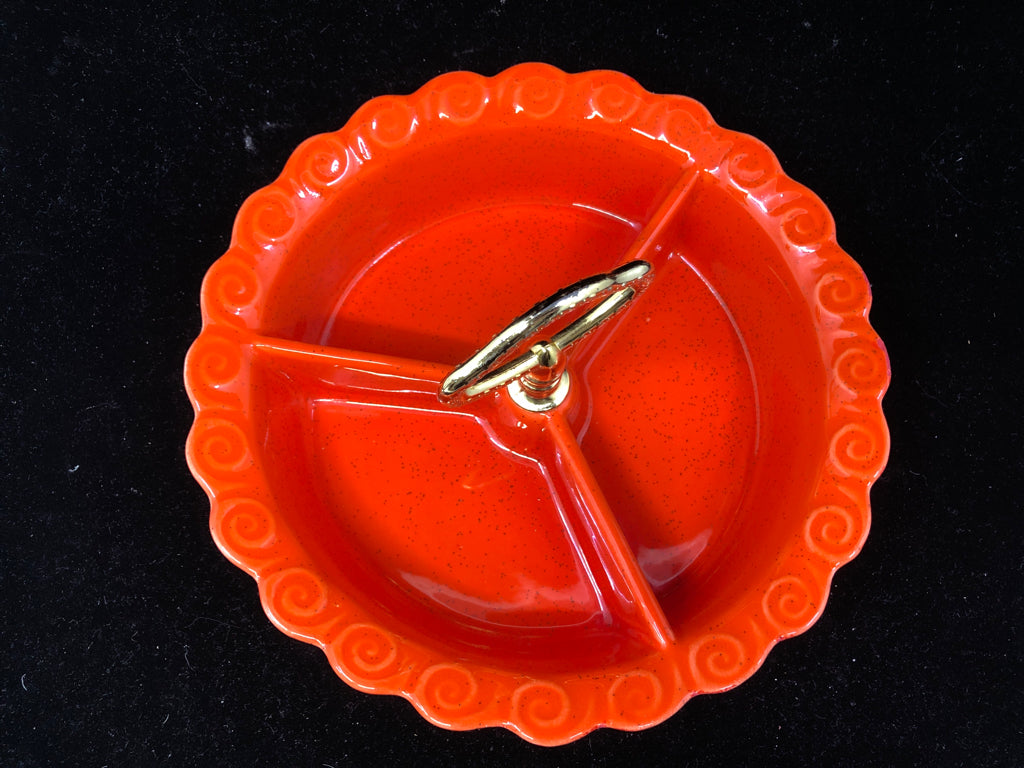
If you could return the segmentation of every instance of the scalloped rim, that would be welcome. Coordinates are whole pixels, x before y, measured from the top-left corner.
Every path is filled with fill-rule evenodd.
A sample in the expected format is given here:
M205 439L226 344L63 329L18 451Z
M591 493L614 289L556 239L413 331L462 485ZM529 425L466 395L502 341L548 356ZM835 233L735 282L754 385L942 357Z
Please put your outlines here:
M824 204L810 191L785 176L770 149L752 137L720 128L701 105L687 97L652 95L626 75L602 70L571 75L544 64L520 64L490 78L463 71L437 76L410 96L382 96L365 103L340 131L311 137L295 150L277 181L251 195L237 215L229 251L210 268L202 289L203 330L186 357L184 381L196 415L185 449L190 469L211 498L211 532L226 557L256 578L266 615L286 634L323 648L337 674L357 690L405 696L428 721L455 730L502 725L537 745L565 744L601 726L637 731L667 719L693 695L730 689L753 674L776 642L808 629L822 613L834 571L859 553L870 525L869 489L888 461L889 436L880 405L891 375L884 346L869 324L870 289L861 269L836 243L832 218ZM836 349L824 362L841 386L830 400L827 427L832 439L803 529L782 556L772 579L696 641L650 655L637 664L606 669L585 679L576 675L529 678L496 668L468 667L448 661L435 649L397 635L369 620L356 602L321 580L273 509L257 457L245 442L242 386L234 378L245 367L242 350L244 330L255 326L263 293L293 239L331 193L379 153L416 140L417 124L439 121L455 132L486 114L505 120L577 120L590 115L640 131L677 154L682 170L696 163L778 227L769 231L793 269L816 276L812 297L821 349Z

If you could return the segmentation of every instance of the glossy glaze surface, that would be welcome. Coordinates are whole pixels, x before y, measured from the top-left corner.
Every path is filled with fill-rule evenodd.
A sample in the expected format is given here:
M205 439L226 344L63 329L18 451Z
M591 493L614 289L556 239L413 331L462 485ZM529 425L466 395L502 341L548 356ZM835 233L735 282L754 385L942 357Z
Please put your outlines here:
M869 287L859 268L836 244L830 214L814 195L785 176L767 147L747 136L723 130L692 99L649 94L624 75L602 71L573 75L532 63L486 79L466 72L443 75L410 96L369 101L342 130L304 142L275 183L251 196L239 213L230 250L211 268L201 292L204 326L186 361L186 383L198 414L186 449L191 468L211 496L213 535L226 555L257 578L266 612L285 633L322 646L340 676L362 690L405 695L430 721L456 729L503 725L540 744L562 744L602 725L635 730L662 721L694 694L729 689L753 673L775 641L807 629L822 610L832 572L859 552L869 525L868 489L888 457L888 435L879 405L890 375L884 348L868 324ZM557 289L635 258L654 264L652 283L627 309L568 353L573 386L565 403L546 413L525 413L501 389L467 403L443 404L436 393L444 377L512 318Z

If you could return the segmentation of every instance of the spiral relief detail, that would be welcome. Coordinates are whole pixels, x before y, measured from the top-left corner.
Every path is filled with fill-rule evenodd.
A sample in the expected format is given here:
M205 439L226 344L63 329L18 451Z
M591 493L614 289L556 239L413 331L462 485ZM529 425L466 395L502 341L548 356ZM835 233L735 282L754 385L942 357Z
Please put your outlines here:
M352 677L358 680L370 681L379 680L392 676L398 671L399 663L398 645L394 637L384 629L375 625L361 623L348 626L335 643L338 660Z
M516 689L512 698L512 710L515 720L525 733L543 735L546 731L557 729L567 723L571 710L570 699L564 688L553 683L545 682L532 682L523 685Z
M820 203L804 195L777 214L781 225L781 230L786 241L791 245L802 250L809 251L818 248L831 237L833 229L831 219Z
M273 515L265 505L253 499L234 499L221 503L217 517L216 528L224 545L234 553L257 557L265 555L276 539L275 525Z
M299 168L298 174L300 183L305 189L319 196L339 183L356 167L356 162L346 147L331 135L320 135L308 140L297 150L295 160Z
M244 324L246 315L248 315L260 294L259 283L252 266L240 257L229 251L212 265L204 280L201 297L204 312L235 325Z
M699 135L703 132L703 128L691 113L682 109L672 109L664 113L661 119L659 134L668 144L693 156Z
M321 578L305 568L293 568L280 572L267 581L267 589L269 605L275 615L283 624L302 627L320 624L329 619L327 589Z
M842 267L833 269L819 278L816 292L820 306L827 311L838 316L852 316L862 313L867 305L867 297L866 282L862 274L853 267Z
M621 122L632 116L641 104L641 99L635 92L630 91L615 83L607 83L597 87L590 96L589 103L593 114L608 122Z
M476 678L467 668L458 664L438 664L425 670L417 687L417 691L422 705L442 717L458 714L464 714L479 708L483 702L478 700L479 686Z
M466 125L472 123L480 117L488 102L488 92L480 78L468 78L462 81L452 84L439 93L437 101L437 113L440 118L459 125Z
M833 463L842 473L862 479L871 479L879 473L885 457L879 449L876 433L858 422L844 425L832 438L829 449L829 456Z
M873 394L882 391L888 379L889 373L886 356L878 345L857 344L848 348L838 355L833 364L833 368L841 382L854 393L867 392Z
M565 83L561 81L538 76L534 76L527 79L517 85L513 92L512 101L514 113L522 113L532 118L541 119L551 116L560 106L564 98L566 87Z
M368 132L374 142L385 148L396 148L405 144L411 139L417 124L416 115L412 107L402 99L385 97L378 99L373 102L376 108L371 117L368 124Z
M614 722L624 724L637 724L649 721L664 710L664 690L661 680L652 672L645 670L636 670L620 677L613 683L608 692L610 716Z
M725 165L729 178L738 186L745 190L753 190L761 186L780 173L776 162L770 150L758 141L744 136L736 142L726 158Z
M238 216L238 232L250 234L258 246L267 247L285 238L296 224L297 214L294 199L275 187L269 187L256 192L243 204Z
M807 581L800 575L792 574L774 580L769 586L762 600L762 608L767 619L778 628L786 632L796 631L804 628L813 620L817 612L817 605Z
M203 474L217 475L223 477L233 475L250 467L253 461L244 431L237 425L227 419L214 417L207 417L196 420L192 438L198 467Z
M840 558L844 559L852 554L862 538L865 522L862 515L835 505L825 505L814 510L808 518L804 532L804 540L810 550L831 560Z
M689 655L690 667L700 691L707 692L718 690L736 683L743 677L751 662L743 645L736 637L725 634L713 634L707 636L692 646Z
M202 333L188 353L187 369L190 384L196 396L220 402L237 402L238 396L227 390L235 381L241 371L242 365L242 353L238 343L214 331L207 330Z

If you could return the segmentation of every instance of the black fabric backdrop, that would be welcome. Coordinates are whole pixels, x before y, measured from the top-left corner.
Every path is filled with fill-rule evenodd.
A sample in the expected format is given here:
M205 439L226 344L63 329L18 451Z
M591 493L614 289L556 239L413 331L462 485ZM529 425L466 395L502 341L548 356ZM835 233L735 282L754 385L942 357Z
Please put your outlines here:
M1020 11L966 11L941 3L796 3L791 7L554 3L391 2L227 9L219 4L8 4L0 12L0 367L2 507L0 548L0 764L351 766L370 763L743 765L1024 764L1021 724L1021 401L1019 396L1022 268ZM252 580L221 557L208 535L206 497L186 469L182 448L193 415L181 383L182 356L199 329L198 294L203 273L227 246L234 214L245 196L276 177L292 149L307 136L340 127L360 104L376 94L409 92L440 72L461 68L489 74L527 59L546 61L569 71L606 68L628 72L649 90L695 96L723 126L756 135L774 150L788 174L817 192L834 213L841 245L859 261L874 285L872 320L891 352L893 383L885 402L893 443L890 465L872 493L874 525L863 554L837 574L824 616L810 631L777 647L755 677L729 693L695 698L666 723L640 734L602 730L564 748L539 749L500 729L455 734L429 725L404 700L355 692L337 679L320 651L285 637L263 615Z

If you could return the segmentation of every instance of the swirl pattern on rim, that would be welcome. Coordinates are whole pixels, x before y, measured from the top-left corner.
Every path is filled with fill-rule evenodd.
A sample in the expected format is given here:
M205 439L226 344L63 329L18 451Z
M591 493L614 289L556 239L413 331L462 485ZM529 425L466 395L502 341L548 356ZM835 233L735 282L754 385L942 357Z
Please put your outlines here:
M300 168L297 174L297 181L304 191L317 196L323 195L332 187L342 182L357 167L357 162L352 152L332 135L322 134L308 139L295 150L293 162Z
M444 663L432 666L423 672L419 679L416 691L419 703L433 719L446 722L452 719L457 720L468 713L474 713L484 705L480 695L480 685L476 676L462 664Z
M345 677L361 687L370 687L373 682L391 677L399 670L399 645L394 635L378 625L363 623L349 625L344 629L337 640L332 645L336 662L345 672Z
M261 249L265 249L286 238L297 222L298 215L294 198L283 189L272 186L255 192L243 204L236 219L235 232L239 242Z
M696 683L698 693L704 693L724 690L737 684L751 674L756 666L755 659L750 651L739 638L733 635L719 632L708 635L692 644L689 650L690 671Z
M512 696L512 711L516 728L525 734L543 736L557 733L569 725L572 715L572 708L569 694L562 686L552 682L540 681L532 681L517 688Z
M221 415L209 414L202 414L195 423L189 443L190 457L193 464L203 467L203 478L225 482L242 481L241 475L254 467L255 461L244 430L231 419Z
M814 508L806 522L804 532L804 540L809 550L833 562L859 549L865 530L865 521L856 506L849 508L835 504L828 504Z
M885 464L889 440L879 404L890 377L884 349L867 321L871 292L860 268L836 245L832 216L816 196L784 175L771 150L754 138L719 128L700 104L684 97L654 95L619 73L593 72L571 75L542 64L516 66L489 79L463 71L436 78L411 95L382 97L366 103L340 131L312 137L297 148L277 182L253 194L239 210L229 251L212 266L201 289L204 330L187 359L185 380L197 414L186 447L190 467L210 495L212 534L227 557L256 576L264 606L276 625L289 635L322 646L339 675L362 690L406 696L432 721L454 728L506 726L535 743L559 745L605 723L632 730L659 722L695 693L728 689L752 674L774 642L809 625L822 611L832 570L857 553L869 526L868 489ZM259 328L261 304L274 273L277 255L293 244L306 219L380 153L418 141L419 127L428 123L456 132L490 114L510 125L530 125L553 119L596 122L641 135L675 153L680 169L701 165L749 202L770 214L775 241L796 259L818 259L810 295L830 357L825 363L843 388L829 405L831 438L819 489L799 534L799 544L761 594L756 632L748 619L708 629L692 644L655 653L639 668L601 676L584 688L558 675L525 681L497 668L477 673L441 657L425 643L393 634L315 574L310 563L277 557L278 547L292 536L265 495L263 470L236 421L242 405L234 380L250 364L234 334Z
M232 325L252 328L255 324L257 307L263 293L259 278L250 257L245 255L241 248L234 247L212 265L204 278L201 294L201 307L208 328L220 325Z
M777 577L767 587L762 602L765 619L778 631L788 634L794 634L804 629L814 621L818 613L815 584L821 580L817 574L811 575L805 567L798 570L787 569L791 571Z
M662 713L667 692L666 687L657 674L649 670L640 669L626 673L613 682L608 691L609 721L621 727L629 727L637 723L656 718Z
M260 583L263 602L265 609L277 625L292 628L303 628L326 624L335 618L335 611L329 598L328 587L320 577L312 571L304 567L292 567L264 576Z
M271 556L277 538L275 518L270 509L258 500L247 498L238 498L221 502L212 523L222 542L234 555L234 560L241 560L257 558L264 559Z
M488 91L478 77L464 73L462 77L453 80L444 89L439 91L436 96L436 113L439 119L450 121L459 125L467 125L478 119L482 114L490 99Z

